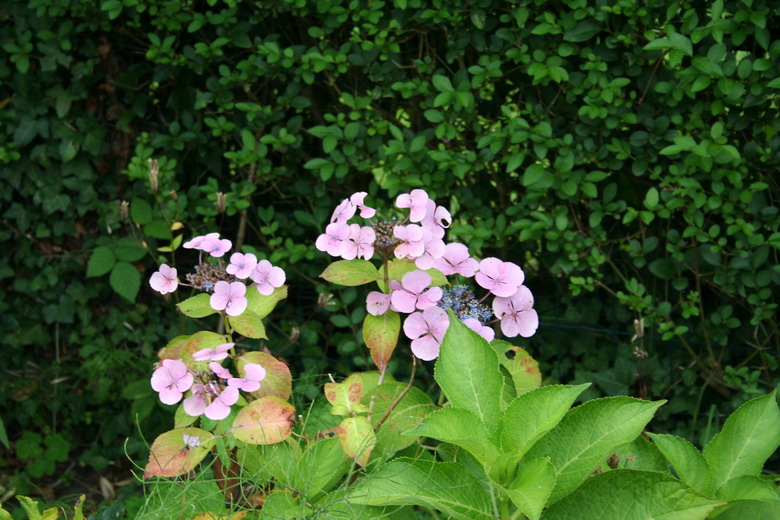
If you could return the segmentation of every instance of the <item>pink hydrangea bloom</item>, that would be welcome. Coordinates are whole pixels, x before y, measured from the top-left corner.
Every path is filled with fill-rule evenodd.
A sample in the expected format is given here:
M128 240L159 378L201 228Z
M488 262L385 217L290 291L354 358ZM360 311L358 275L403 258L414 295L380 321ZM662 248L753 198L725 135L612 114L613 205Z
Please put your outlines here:
M232 246L232 242L227 239L220 239L218 237L210 237L210 235L204 238L199 244L199 248L205 252L209 253L213 257L222 257Z
M350 231L350 227L348 224L340 223L332 223L327 226L324 233L317 238L315 245L318 250L325 252L332 256L336 257L340 256L340 247L342 242L348 238Z
M251 253L244 254L240 253L233 253L230 258L230 263L225 270L230 274L240 279L245 279L249 277L256 266L258 262L257 257Z
M395 226L393 229L394 236L403 242L396 246L394 252L396 258L416 258L422 255L425 251L424 235L422 227L414 224L403 226Z
M257 290L262 294L267 296L272 294L275 288L281 287L284 283L286 279L285 272L279 267L273 266L269 261L264 259L259 261L251 275L252 280L257 283Z
M524 280L524 274L521 268L514 263L501 261L500 259L490 257L482 260L479 265L479 272L475 274L475 279L478 284L489 291L496 296L501 297L508 297L513 295L522 284Z
M368 261L373 255L374 251L373 244L376 238L375 230L369 226L361 226L357 224L352 224L347 239L341 242L339 251L342 258L349 260L357 258L363 258Z
M423 228L424 253L415 259L415 265L420 269L426 270L432 268L437 260L441 258L445 251L445 244L441 239L434 236L430 230Z
M354 216L357 210L357 206L350 201L350 199L344 199L335 209L331 217L330 224L335 223L346 224L348 220Z
M449 318L446 312L439 307L434 306L428 308L421 312L416 312L408 316L404 322L403 327L404 333L412 340L411 345L411 349L415 356L424 361L429 361L437 358L439 354L440 346L449 325Z
M244 367L245 376L241 378L232 378L228 379L228 387L235 387L246 392L254 392L260 388L260 382L266 377L266 371L262 366L256 363L247 363Z
M195 417L201 416L208 405L207 395L208 393L205 386L201 384L196 384L191 388L192 392L191 396L185 399L182 404L186 414Z
M239 390L235 387L227 386L222 392L215 396L212 402L205 408L204 413L206 417L212 420L220 420L226 418L230 413L230 407L237 402L239 395Z
M210 362L209 367L215 375L222 379L228 379L233 377L229 370L224 367L219 363L215 362Z
M189 371L186 365L181 360L163 359L162 366L155 370L151 378L151 385L153 389L159 393L160 400L164 403L170 405L179 402L183 396L183 393L190 389L194 380L193 376Z
M234 343L226 343L213 347L203 349L193 354L194 361L220 361L228 357L228 352L234 345Z
M218 281L214 287L214 292L210 298L210 306L216 310L223 310L230 316L238 316L244 312L248 303L246 296L246 286L240 282L236 282Z
M149 282L151 287L156 291L165 294L175 291L178 285L177 269L171 267L166 264L161 264L159 270L151 275Z
M483 338L490 343L494 339L495 335L495 331L490 327L481 323L478 319L474 318L468 318L464 320L463 319L463 323L472 330L476 332Z
M442 257L435 261L433 267L439 270L445 275L457 274L469 278L474 276L479 266L479 262L469 256L468 248L464 245L459 243L450 243L445 246L445 250Z
M376 213L375 209L365 205L364 200L367 194L366 192L355 192L350 198L350 202L357 207L360 211L360 217L368 219L373 217Z
M219 239L219 233L210 233L202 236L193 237L191 240L184 243L183 247L187 249L201 249L201 245L203 241L207 239L210 240Z
M446 228L450 227L451 221L451 216L448 210L442 206L437 206L433 200L429 200L427 205L425 218L420 223L421 226L428 230L437 238L441 239L444 237Z
M391 298L391 302L394 308L401 312L407 313L411 313L418 309L423 310L433 306L442 298L442 289L439 287L434 287L428 288L432 282L431 275L421 270L416 270L407 273L403 276L400 289L392 291Z
M372 291L367 295L366 305L368 313L374 316L379 316L385 314L390 307L391 303L391 295L382 293L377 291Z
M400 194L396 200L396 206L399 208L409 208L410 210L409 220L412 222L421 222L426 215L429 199L428 193L421 189L415 189L407 194Z
M501 321L500 323L502 332L508 337L514 337L518 335L525 337L530 337L535 333L539 325L538 314L532 307L534 302L533 296L530 290L525 286L521 285L515 294L509 297L496 297L493 301L492 305L494 313Z

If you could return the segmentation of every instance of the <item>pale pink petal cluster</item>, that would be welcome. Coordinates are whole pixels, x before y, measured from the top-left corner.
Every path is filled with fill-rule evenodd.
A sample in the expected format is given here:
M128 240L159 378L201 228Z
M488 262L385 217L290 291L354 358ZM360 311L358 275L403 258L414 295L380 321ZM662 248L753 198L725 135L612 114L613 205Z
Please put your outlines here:
M239 388L229 386L225 388L215 396L210 404L205 408L204 413L206 417L212 420L222 420L230 414L230 407L238 401L239 395Z
M514 337L518 335L526 338L532 336L536 331L539 325L538 314L533 308L534 299L532 293L526 286L522 285L518 289L516 293L509 297L496 297L493 301L492 307L495 315L499 318L502 332L508 337Z
M165 294L175 291L178 286L177 269L169 266L166 264L161 264L159 270L151 275L149 283L151 287L156 291Z
M221 361L228 357L228 352L234 345L234 343L225 343L214 347L206 348L194 353L193 358L197 361Z
M431 275L421 270L416 270L405 274L402 279L401 286L399 289L393 291L391 295L391 301L393 308L401 312L407 313L411 313L417 310L423 310L435 306L442 296L442 289L439 287L428 287L432 284L432 279Z
M195 384L192 388L191 396L185 399L182 404L186 414L195 417L202 415L209 403L207 397L208 393L205 386L201 384Z
M373 244L376 238L375 230L369 226L361 226L357 224L353 224L349 226L349 233L346 239L340 243L339 250L341 257L348 261L357 258L361 258L368 260L373 256L374 250Z
M448 243L445 247L442 257L435 261L433 267L439 270L445 275L451 275L456 274L468 278L473 277L479 267L479 262L469 256L468 248L464 245L459 243Z
M394 253L397 258L417 258L423 255L425 251L424 232L421 226L414 224L410 224L406 226L398 225L393 228L393 235L402 242L395 248Z
M425 218L429 201L429 196L423 189L413 189L410 193L397 195L396 204L397 208L409 208L410 210L409 220L412 222L420 222Z
M331 223L326 228L325 233L321 234L317 239L315 245L318 250L325 252L332 256L337 257L341 255L340 249L343 242L349 237L350 231L350 225L343 223Z
M260 382L266 377L266 371L261 365L254 363L249 363L244 366L244 371L245 375L241 378L228 378L228 386L235 387L242 391L249 392L257 391L260 387Z
M195 249L202 250L201 245L204 240L214 240L219 238L219 233L209 233L209 234L201 236L194 237L190 240L184 243L183 246L186 249Z
M220 239L218 236L214 237L215 233L214 234L210 234L203 238L199 245L198 249L208 253L213 257L220 258L232 247L232 242L228 239Z
M236 282L218 281L214 287L214 291L210 298L210 305L213 309L221 311L224 310L227 315L235 317L243 313L246 309L248 302L245 296L246 292L246 286L240 282Z
M415 259L415 265L420 269L426 270L433 267L437 260L441 258L445 251L445 243L441 239L434 236L430 229L423 228L423 236L424 250L422 254Z
M350 199L344 199L335 209L331 217L330 223L346 224L348 220L354 216L357 210L357 206L350 201Z
M251 275L251 279L256 283L257 290L262 294L267 296L272 294L275 288L281 287L284 283L286 279L286 273L279 267L274 266L267 260L264 259L259 261Z
M367 219L374 217L376 213L375 209L365 205L364 200L367 194L366 192L357 192L350 196L350 201L360 212L360 217Z
M421 312L416 312L408 316L404 322L403 327L404 332L411 340L411 349L415 356L424 361L429 361L437 358L439 354L440 346L449 325L449 318L446 312L439 307L433 306L428 308Z
M524 274L521 268L512 262L504 262L497 258L490 257L482 260L479 265L479 271L475 276L476 283L496 296L501 297L509 297L516 293L518 289L524 282Z
M375 316L379 316L385 314L390 309L391 303L391 295L382 293L377 291L370 291L367 297L366 304L368 314Z
M229 370L223 367L220 363L214 362L210 362L209 367L212 371L218 377L222 379L228 379L232 377L232 375Z
M233 253L230 258L230 262L226 269L226 272L240 279L245 279L249 277L256 266L258 262L257 257L251 253L244 254L240 253Z
M164 403L170 405L179 402L183 396L183 393L190 389L193 383L194 379L184 362L180 360L164 359L161 366L155 370L151 378L151 385L153 389L159 393L160 400Z

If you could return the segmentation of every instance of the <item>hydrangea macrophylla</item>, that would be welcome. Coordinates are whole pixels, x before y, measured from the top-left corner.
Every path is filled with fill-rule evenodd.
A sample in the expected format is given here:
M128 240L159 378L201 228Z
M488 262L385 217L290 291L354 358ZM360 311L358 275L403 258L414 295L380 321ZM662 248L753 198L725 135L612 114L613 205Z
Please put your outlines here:
M231 373L219 363L215 362L210 362L209 367L216 376L222 379L228 379L232 377Z
M160 400L164 403L171 405L180 401L183 397L183 393L190 389L194 381L193 376L183 361L170 359L164 359L161 366L154 371L151 380L151 385L153 389L159 393Z
M421 189L413 189L410 193L397 195L396 204L397 208L409 208L410 210L409 220L412 222L420 222L425 218L427 211L429 200L428 193Z
M337 257L341 254L340 249L342 242L348 238L350 233L350 226L343 223L331 223L326 228L325 233L321 234L317 239L315 245L318 250L325 252L332 256Z
M404 332L411 340L411 349L414 355L420 359L426 361L430 361L437 358L440 350L440 345L449 326L449 318L446 312L439 307L434 306L426 309L420 312L416 312L408 316L404 322L403 327Z
M244 312L248 304L247 298L245 297L246 291L246 286L240 282L234 282L220 281L215 284L213 293L210 298L210 305L213 309L221 311L224 310L228 316L238 316Z
M392 291L391 298L391 302L394 309L406 313L411 313L417 310L423 310L436 305L436 304L442 296L442 289L439 287L432 287L428 288L432 282L431 275L421 270L417 270L406 273L403 277L400 288Z
M249 253L245 254L239 253L233 253L230 258L230 264L226 267L226 272L240 279L245 279L249 277L256 266L258 262L257 257L253 254Z
M357 192L349 197L350 202L357 207L360 211L360 217L367 219L374 217L376 213L375 209L365 205L364 200L367 194L366 192Z
M208 393L206 387L202 384L196 384L191 388L192 392L191 396L185 399L182 404L185 413L193 417L197 417L202 415L209 403L207 399Z
M457 274L464 277L469 278L474 276L479 266L479 262L469 256L468 248L464 245L459 243L450 243L445 246L443 256L434 262L433 267L439 270L445 275L450 275Z
M491 327L487 325L483 325L478 319L474 318L468 318L463 320L463 323L472 330L476 332L487 341L490 342L494 339L495 335L495 331Z
M204 413L206 417L212 420L221 420L227 417L230 413L230 407L238 401L239 395L239 389L234 386L228 386L216 395L214 397L211 403L205 408Z
M330 223L337 223L344 224L355 215L358 207L349 200L351 199L344 199L335 209L331 217Z
M493 300L493 309L496 315L501 321L500 323L502 332L509 337L514 337L518 335L526 338L531 336L536 332L539 322L537 312L532 308L534 301L531 291L525 286L521 285L515 294L509 297L498 297Z
M391 307L391 295L382 293L377 291L372 291L367 295L366 305L368 313L374 316L380 316L386 313Z
M400 259L405 258L416 258L421 256L425 251L424 233L423 228L415 224L411 224L404 226L397 225L393 228L393 235L402 242L395 247L394 253L396 257Z
M207 239L210 240L219 239L219 233L209 233L209 234L201 236L194 237L190 240L184 243L183 246L186 249L201 249L201 245L203 241Z
M524 282L524 274L521 268L512 262L504 262L497 258L490 257L482 260L479 264L479 272L476 273L475 278L476 282L482 287L486 289L496 296L501 297L508 297L513 295Z
M159 270L151 275L149 284L154 290L163 294L174 292L178 286L177 269L171 267L166 264L161 264Z
M245 375L241 378L228 378L228 386L237 388L246 392L253 392L258 390L261 386L260 382L266 377L266 371L262 366L256 363L249 363L244 366Z
M213 257L218 258L223 256L232 246L232 242L228 239L220 239L218 236L214 237L209 234L199 243L198 248L203 251L208 253Z
M280 268L272 265L269 261L264 259L259 261L251 275L252 280L256 283L257 290L262 294L267 296L273 293L275 288L281 287L284 283L286 278L285 272Z
M228 352L234 345L234 343L225 343L214 347L203 349L193 354L194 361L221 361L228 357Z
M374 250L373 244L377 236L372 228L368 226L361 226L357 224L353 224L349 226L349 234L347 238L341 242L339 250L341 257L347 260L351 260L357 258L361 258L368 260L373 256Z
M444 237L446 230L451 224L451 214L444 206L437 206L433 200L429 200L427 205L425 218L420 223L424 228L429 230L433 235L435 237L441 239Z

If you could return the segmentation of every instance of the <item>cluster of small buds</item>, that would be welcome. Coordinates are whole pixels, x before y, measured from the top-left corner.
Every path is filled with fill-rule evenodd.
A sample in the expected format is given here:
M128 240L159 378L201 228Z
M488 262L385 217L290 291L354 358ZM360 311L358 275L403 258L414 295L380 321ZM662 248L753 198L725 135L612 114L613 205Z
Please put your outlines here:
M318 237L315 247L333 256L349 260L356 258L371 259L375 251L384 263L393 257L413 259L418 270L406 273L400 281L389 280L389 293L371 291L366 300L367 312L376 316L392 311L409 314L404 323L404 332L411 340L412 351L419 359L432 360L438 356L440 342L449 324L446 309L452 309L457 317L488 341L492 341L496 333L489 324L500 321L501 330L508 337L533 335L539 325L530 290L523 285L524 273L518 265L490 257L480 261L470 256L467 246L459 243L444 243L444 237L453 217L445 207L437 205L423 189L416 189L396 197L396 208L408 209L408 215L401 219L370 221L368 226L348 223L360 209L360 217L371 219L377 211L364 205L366 192L356 193L339 204L323 234ZM448 289L432 286L433 278L426 270L436 269L446 276L456 275L463 278L474 278L476 284L488 292L479 300L465 285L456 285ZM494 296L492 307L484 302L488 296Z
M195 267L194 272L184 275L188 283L181 283L178 278L176 269L164 264L150 277L150 286L162 294L172 293L179 285L188 286L204 292L211 293L210 305L213 309L224 312L230 316L238 316L246 310L248 303L246 295L247 287L245 280L251 279L253 283L248 287L255 287L261 295L271 295L275 288L282 287L286 278L285 272L280 268L272 265L268 260L258 260L254 254L233 253L228 264L224 264L222 257L232 248L232 242L227 239L221 239L218 233L209 233L184 243L183 248L201 251L199 262ZM204 251L211 258L217 259L216 263L206 262L203 258Z
M231 406L239 400L239 391L252 392L259 390L266 373L263 367L255 363L249 363L244 366L245 376L241 378L235 377L218 362L228 357L228 351L234 347L234 343L226 343L215 347L204 349L193 354L195 361L209 361L209 371L191 370L182 360L164 359L152 375L151 382L152 388L159 393L160 400L166 404L173 405L182 400L185 392L190 392L190 396L184 399L182 405L186 414L195 417L203 415L212 420L221 420L229 415Z

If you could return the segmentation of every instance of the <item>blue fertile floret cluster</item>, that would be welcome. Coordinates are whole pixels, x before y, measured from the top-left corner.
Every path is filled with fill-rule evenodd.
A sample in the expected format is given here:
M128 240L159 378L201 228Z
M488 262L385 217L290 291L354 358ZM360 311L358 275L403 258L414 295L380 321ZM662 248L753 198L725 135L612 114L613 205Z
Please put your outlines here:
M479 302L471 290L466 285L455 285L443 289L443 295L437 305L445 310L450 309L462 320L470 318L476 318L484 325L493 318L492 310L487 306Z

